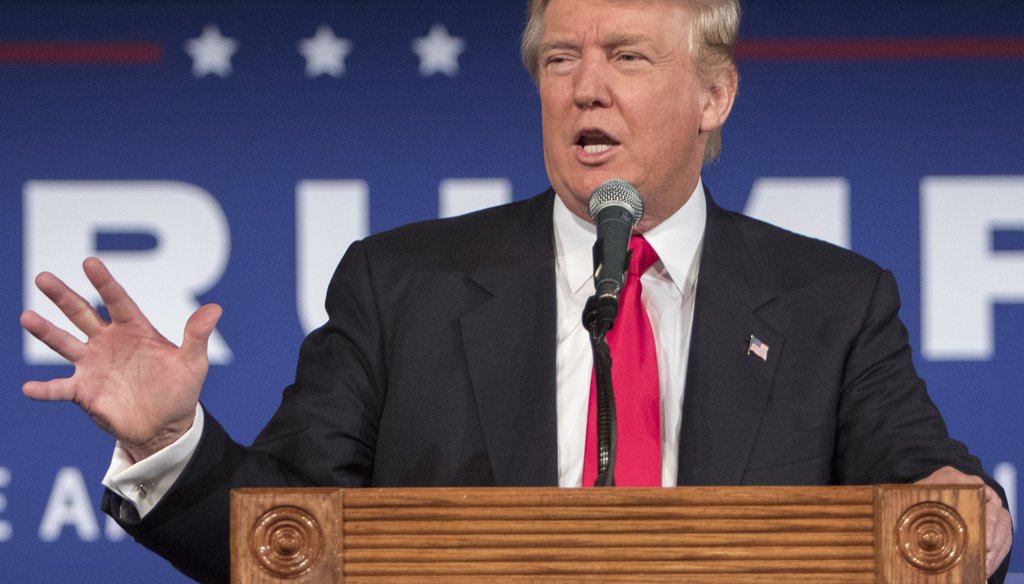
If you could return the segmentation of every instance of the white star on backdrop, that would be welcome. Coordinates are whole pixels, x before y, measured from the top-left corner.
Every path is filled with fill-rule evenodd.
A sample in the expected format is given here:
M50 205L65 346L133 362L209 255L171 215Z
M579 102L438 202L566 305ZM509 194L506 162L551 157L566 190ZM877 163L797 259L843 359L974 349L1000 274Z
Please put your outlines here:
M237 40L223 36L216 25L208 24L204 28L200 36L196 38L188 39L185 45L185 50L193 59L192 74L198 78L211 74L215 74L221 77L228 77L232 70L231 59L240 46Z
M424 78L440 72L452 77L459 73L458 57L465 49L465 42L462 38L450 36L444 25L436 22L431 28L427 36L416 38L412 44L412 49L420 58L419 72Z
M306 59L306 74L310 79L323 75L329 75L333 77L341 77L345 71L344 59L352 50L352 43L347 39L336 37L331 27L327 25L320 25L314 36L300 41L298 50Z

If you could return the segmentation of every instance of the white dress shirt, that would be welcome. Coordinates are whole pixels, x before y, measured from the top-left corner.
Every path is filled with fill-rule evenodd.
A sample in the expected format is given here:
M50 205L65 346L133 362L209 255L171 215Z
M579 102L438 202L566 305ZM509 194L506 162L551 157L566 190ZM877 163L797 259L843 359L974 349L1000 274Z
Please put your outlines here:
M662 431L662 485L676 485L679 432L700 247L705 227L706 207L702 184L700 180L687 203L669 218L644 235L660 258L641 278L643 289L642 300L647 310L655 334L661 393ZM553 217L556 259L557 323L556 374L559 487L577 487L581 486L592 363L592 357L588 335L582 324L582 310L587 298L594 293L592 249L596 236L595 226L572 214L556 196ZM175 443L135 465L118 442L115 447L110 466L102 481L103 485L135 505L140 517L144 517L167 492L184 469L198 445L204 423L203 409L197 405L194 423L191 429Z
M640 277L643 288L641 299L647 310L655 337L661 397L662 486L676 486L679 440L684 389L700 249L705 227L706 207L702 184L699 180L694 193L682 208L644 235L660 259ZM594 293L592 249L596 238L596 227L571 213L559 198L555 198L554 225L556 261L557 333L557 398L559 487L580 487L582 482L587 414L593 364L589 335L582 323L582 312L587 299Z
M198 445L204 425L204 414L202 408L197 404L193 425L185 434L172 444L140 462L134 463L118 441L116 444L110 465L101 482L106 487L135 505L140 518L145 516L167 492L182 472Z

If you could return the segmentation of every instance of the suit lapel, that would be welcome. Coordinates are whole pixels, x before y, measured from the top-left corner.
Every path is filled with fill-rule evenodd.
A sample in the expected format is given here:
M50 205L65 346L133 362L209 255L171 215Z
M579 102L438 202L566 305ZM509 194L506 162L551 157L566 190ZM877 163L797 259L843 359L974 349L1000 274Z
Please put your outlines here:
M553 192L516 207L492 254L467 276L472 282L490 294L490 298L463 315L460 319L463 346L494 477L497 485L557 485L557 427L555 394L556 314L552 217Z
M509 213L509 224L491 255L467 276L491 297L459 318L463 346L494 477L497 485L557 485L557 446L554 251L551 222L553 195L550 191ZM784 347L784 338L758 316L758 310L774 298L757 269L736 223L708 197L708 220L703 243L685 395L680 443L679 484L740 484L767 403L775 369ZM766 360L747 353L752 334L769 347Z
M746 242L734 221L708 197L708 215L699 273L683 410L678 478L680 485L705 484L730 485L740 484L767 403L776 365L781 356L785 339L757 315L758 309L770 301L774 296L761 277L746 246ZM765 360L748 351L752 334L768 346Z

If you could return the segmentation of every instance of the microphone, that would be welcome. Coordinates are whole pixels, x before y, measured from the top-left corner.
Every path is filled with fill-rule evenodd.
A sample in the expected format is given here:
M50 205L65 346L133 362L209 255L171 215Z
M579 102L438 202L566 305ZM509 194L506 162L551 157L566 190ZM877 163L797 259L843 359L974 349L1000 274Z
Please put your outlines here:
M628 266L628 246L632 230L640 221L644 212L643 200L635 187L623 180L613 179L600 184L590 195L589 213L597 227L597 238L593 248L595 272L594 277L596 293L587 300L583 316L584 325L589 331L594 360L594 377L596 382L597 476L594 486L614 486L617 438L617 426L614 393L611 374L612 362L605 335L613 327L619 306L619 296L624 284L624 276Z
M595 272L594 279L596 292L590 307L592 311L588 319L594 319L588 325L603 333L612 328L618 309L618 301L624 282L624 276L628 266L628 245L633 228L638 224L644 213L644 205L640 194L634 186L624 180L612 179L601 184L592 192L589 204L589 213L597 228L597 239L593 249Z

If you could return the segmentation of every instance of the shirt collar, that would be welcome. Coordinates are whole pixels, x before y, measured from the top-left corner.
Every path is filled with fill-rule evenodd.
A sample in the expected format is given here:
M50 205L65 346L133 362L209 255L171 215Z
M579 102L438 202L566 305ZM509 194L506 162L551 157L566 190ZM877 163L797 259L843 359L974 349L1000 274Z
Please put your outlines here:
M643 235L658 254L660 261L655 267L663 270L681 292L693 275L690 267L696 265L695 258L704 234L706 218L706 204L702 182L699 178L693 194L685 204L672 215L657 226ZM554 204L553 221L556 251L556 267L574 292L578 292L587 286L591 292L593 288L593 245L596 238L596 226L570 212L557 195Z

